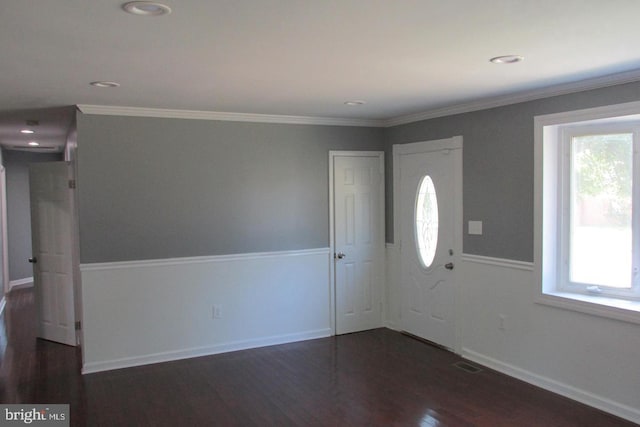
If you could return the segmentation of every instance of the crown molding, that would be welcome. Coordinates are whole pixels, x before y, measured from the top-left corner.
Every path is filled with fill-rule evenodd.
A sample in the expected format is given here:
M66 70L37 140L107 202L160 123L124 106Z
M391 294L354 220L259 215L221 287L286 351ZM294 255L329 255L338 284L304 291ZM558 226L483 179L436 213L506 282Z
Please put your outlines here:
M267 123L311 125L338 126L371 127L384 127L384 121L373 119L354 119L321 117L259 114L189 110L183 110L135 107L92 105L82 104L77 106L78 110L84 114L166 118L209 120Z
M189 119L231 121L262 123L337 126L372 127L391 127L426 120L498 107L562 95L640 81L640 69L620 73L568 83L550 86L512 94L478 100L387 119L355 119L322 117L260 114L190 110L183 110L82 104L77 106L78 110L85 114L126 116Z
M384 127L390 127L441 117L488 109L545 98L622 84L640 81L640 69L620 73L569 83L562 84L496 97L488 98L441 108L433 109L422 112L384 120Z

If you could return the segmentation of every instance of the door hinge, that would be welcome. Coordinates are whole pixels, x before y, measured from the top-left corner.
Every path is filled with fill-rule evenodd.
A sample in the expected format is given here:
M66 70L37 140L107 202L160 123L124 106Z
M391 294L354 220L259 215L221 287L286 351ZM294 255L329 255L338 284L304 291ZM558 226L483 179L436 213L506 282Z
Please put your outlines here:
M68 185L69 189L76 189L76 180L74 179L72 179L68 181Z
M75 330L79 331L80 329L81 331L81 321L76 321L75 324Z

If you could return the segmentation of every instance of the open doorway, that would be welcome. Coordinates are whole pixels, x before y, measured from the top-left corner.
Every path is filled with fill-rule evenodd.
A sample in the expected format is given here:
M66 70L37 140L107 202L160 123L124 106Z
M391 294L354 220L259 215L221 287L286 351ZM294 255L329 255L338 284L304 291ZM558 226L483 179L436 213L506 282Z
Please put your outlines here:
M7 233L6 237L7 243L8 275L7 291L33 285L33 274L32 267L28 260L32 257L31 236L30 194L29 181L29 164L34 163L58 161L63 161L63 153L38 153L14 150L3 150L3 160L6 176L6 187Z

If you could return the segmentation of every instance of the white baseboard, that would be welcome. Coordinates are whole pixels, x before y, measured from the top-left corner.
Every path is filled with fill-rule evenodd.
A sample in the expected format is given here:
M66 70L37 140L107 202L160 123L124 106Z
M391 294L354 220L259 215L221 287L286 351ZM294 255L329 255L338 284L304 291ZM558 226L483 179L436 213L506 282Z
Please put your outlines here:
M635 408L618 403L606 398L539 375L533 373L465 348L462 348L462 357L472 361L539 387L596 408L636 423L640 423L640 411Z
M384 325L387 328L396 331L400 331L399 327L395 322L391 321L386 321Z
M29 277L25 278L16 280L13 280L9 282L9 291L16 290L14 289L19 289L31 287L33 286L33 277Z
M187 349L119 359L85 364L82 369L82 374L87 374L111 370L184 359L212 355L229 352L269 346L327 337L332 335L331 328L327 329L284 335L218 344L211 346Z

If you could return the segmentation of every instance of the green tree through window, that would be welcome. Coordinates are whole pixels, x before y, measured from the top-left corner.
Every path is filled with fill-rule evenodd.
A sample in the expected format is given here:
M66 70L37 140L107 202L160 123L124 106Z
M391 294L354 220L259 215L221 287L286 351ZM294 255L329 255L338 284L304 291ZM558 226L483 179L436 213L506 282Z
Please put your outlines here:
M572 139L573 167L576 180L576 194L581 198L598 198L606 200L607 206L606 214L609 220L619 226L629 226L631 221L632 173L632 153L633 147L632 134L626 133L622 134L594 135L579 136Z

